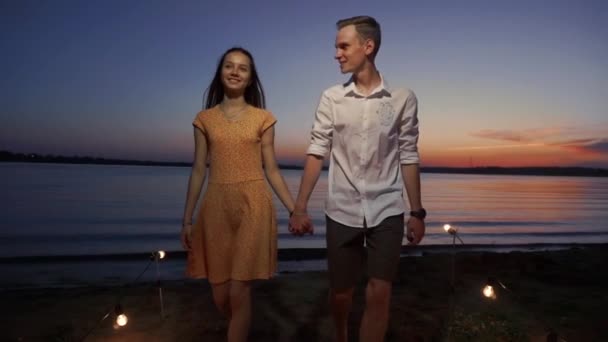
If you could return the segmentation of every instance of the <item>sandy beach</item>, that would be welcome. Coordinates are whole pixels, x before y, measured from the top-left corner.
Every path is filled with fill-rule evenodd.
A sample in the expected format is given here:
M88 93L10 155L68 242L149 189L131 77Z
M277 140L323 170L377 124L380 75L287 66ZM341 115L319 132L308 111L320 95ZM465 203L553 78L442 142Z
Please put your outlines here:
M459 252L455 259L455 287L451 287L451 254L444 252L424 252L422 257L404 257L401 262L399 275L394 287L387 341L545 341L548 333L553 330L564 341L608 341L606 306L608 302L608 277L603 264L608 258L608 246L602 244L552 251L495 253L491 252ZM148 282L127 286L93 286L70 288L11 289L0 292L3 309L0 317L2 341L80 341L90 331L85 341L224 341L226 323L213 306L209 285L203 280L162 281L165 315L161 317L157 283ZM325 272L281 273L273 280L256 283L254 287L254 310L250 341L330 341L332 334L332 325L327 307L327 285ZM105 313L111 309L122 290L124 294L121 303L130 320L127 325L118 329L113 327L114 315L100 322ZM362 281L356 292L354 308L351 317L351 340L355 342L364 302ZM491 301L483 297L481 291L489 276L501 282L508 290L497 288L497 298Z

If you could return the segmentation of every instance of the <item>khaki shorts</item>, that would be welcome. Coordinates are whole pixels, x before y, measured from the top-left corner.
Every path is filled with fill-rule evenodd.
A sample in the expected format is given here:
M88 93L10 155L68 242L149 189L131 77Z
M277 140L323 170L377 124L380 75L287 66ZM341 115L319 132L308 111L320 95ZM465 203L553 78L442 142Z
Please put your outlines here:
M364 228L346 226L337 222L326 216L326 236L328 255L328 266L330 285L333 289L347 289L355 286L365 269L368 277L391 281L395 278L399 265L402 242L404 235L404 214L385 218L378 226L368 228L364 221Z

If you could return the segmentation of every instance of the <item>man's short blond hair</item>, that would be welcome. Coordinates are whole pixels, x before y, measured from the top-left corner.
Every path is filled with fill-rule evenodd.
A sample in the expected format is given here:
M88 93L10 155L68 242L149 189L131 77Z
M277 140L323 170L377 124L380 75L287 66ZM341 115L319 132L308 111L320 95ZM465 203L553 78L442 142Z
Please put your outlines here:
M357 16L353 17L339 20L336 24L338 30L339 30L346 26L350 25L354 25L358 34L362 40L371 39L374 43L375 47L373 53L373 58L377 55L381 42L381 30L380 25L373 17L367 16Z

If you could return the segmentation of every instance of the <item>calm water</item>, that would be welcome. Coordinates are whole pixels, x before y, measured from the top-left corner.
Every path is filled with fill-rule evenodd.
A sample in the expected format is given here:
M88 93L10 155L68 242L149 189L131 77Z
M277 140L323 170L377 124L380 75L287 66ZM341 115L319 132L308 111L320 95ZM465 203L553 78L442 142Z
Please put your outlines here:
M157 249L180 250L178 238L187 182L190 170L182 167L105 166L93 165L0 163L0 205L0 257L101 254L118 254L153 251ZM452 239L441 228L444 223L449 223L458 228L462 238L468 244L594 243L608 242L608 178L462 175L446 174L422 174L424 204L428 211L427 235L422 243L429 245L450 244ZM309 207L316 224L314 236L300 238L292 237L287 231L287 213L275 197L279 218L279 247L325 247L323 209L328 177L324 172L312 197ZM282 172L293 194L297 191L301 171L286 170Z

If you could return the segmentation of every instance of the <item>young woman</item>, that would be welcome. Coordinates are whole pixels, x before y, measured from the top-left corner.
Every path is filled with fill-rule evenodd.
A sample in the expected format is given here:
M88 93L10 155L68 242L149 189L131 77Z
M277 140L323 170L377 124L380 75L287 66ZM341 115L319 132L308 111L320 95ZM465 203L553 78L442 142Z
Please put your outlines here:
M274 126L276 120L271 113L265 110L265 98L252 56L247 50L238 47L229 49L221 57L214 78L206 92L205 109L198 114L194 120L195 157L189 182L182 227L181 238L183 246L188 252L187 274L195 278L207 278L211 285L216 306L228 319L228 341L246 341L251 318L251 280L269 278L276 272L277 234L276 215L268 182L289 213L293 212L294 202L276 163L274 148ZM196 220L192 221L193 213L206 177L206 163L209 158L209 177L207 186Z

